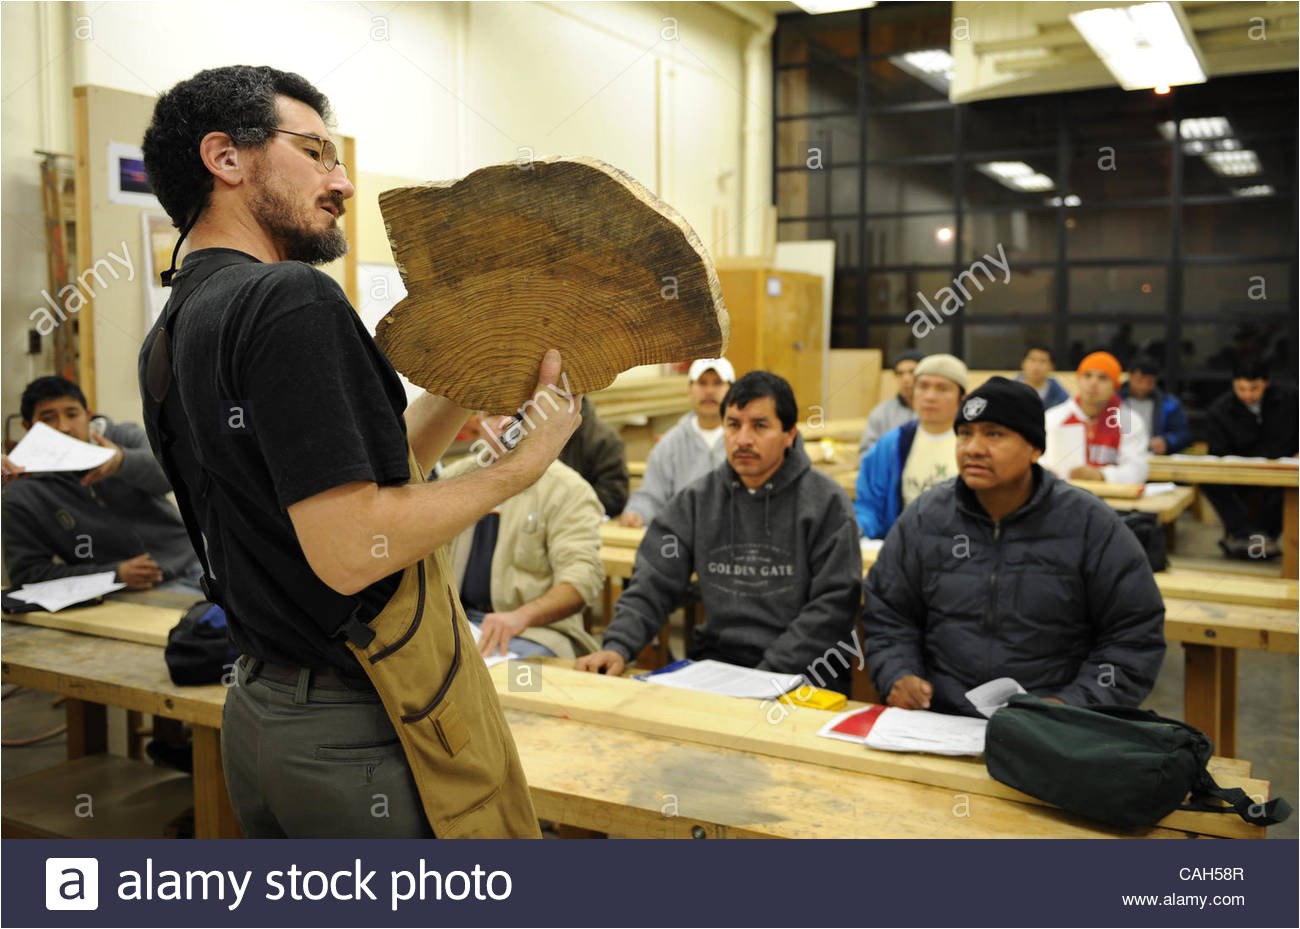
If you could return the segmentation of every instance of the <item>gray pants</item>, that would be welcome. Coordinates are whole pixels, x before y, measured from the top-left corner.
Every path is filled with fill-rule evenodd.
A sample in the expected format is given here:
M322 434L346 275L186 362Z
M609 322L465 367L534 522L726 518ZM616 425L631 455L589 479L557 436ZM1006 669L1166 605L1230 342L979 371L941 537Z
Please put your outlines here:
M229 689L223 710L221 741L224 772L232 804L245 835L251 838L432 838L432 831L426 819L405 755L379 698L374 692L312 685L306 671L293 684L255 674L256 662L244 655L236 664L236 685Z

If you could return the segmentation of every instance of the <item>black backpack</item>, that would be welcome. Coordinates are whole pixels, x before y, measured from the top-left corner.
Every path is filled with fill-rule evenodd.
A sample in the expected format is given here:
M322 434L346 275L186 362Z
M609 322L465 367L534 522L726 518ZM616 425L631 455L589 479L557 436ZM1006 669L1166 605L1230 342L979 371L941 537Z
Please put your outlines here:
M200 600L185 611L177 625L170 630L164 654L171 680L178 685L196 685L221 683L229 667L239 658L239 652L232 643L225 613L221 607L206 600Z
M989 775L1002 783L1067 810L1116 827L1150 826L1177 809L1238 814L1246 822L1265 827L1288 819L1292 808L1282 797L1257 803L1240 788L1220 788L1205 767L1214 750L1208 736L1189 724L1137 708L1113 706L1076 707L1020 693L992 715L987 728L985 756Z

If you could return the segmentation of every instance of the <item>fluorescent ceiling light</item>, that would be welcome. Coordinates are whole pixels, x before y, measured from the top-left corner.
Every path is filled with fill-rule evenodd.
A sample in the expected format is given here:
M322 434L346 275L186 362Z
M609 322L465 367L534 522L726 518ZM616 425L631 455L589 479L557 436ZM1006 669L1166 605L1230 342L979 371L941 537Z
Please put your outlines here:
M841 12L852 10L870 8L875 6L875 0L868 2L852 2L852 0L794 0L795 4L806 12L814 15Z
M1070 194L1063 198L1059 197L1052 197L1047 200L1046 204L1053 207L1058 207L1062 205L1069 207L1076 207L1081 205L1081 199L1078 195Z
M1235 177L1249 176L1262 173L1262 167L1257 155L1253 150L1245 149L1230 151L1223 151L1206 153L1203 157L1214 172L1222 176Z
M1238 197L1254 197L1271 196L1275 193L1275 189L1270 185L1254 185L1248 187L1232 189L1232 195Z
M1226 117L1213 116L1181 119L1178 124L1178 132L1183 140L1198 140L1227 139L1234 136L1232 126ZM1174 121L1165 121L1158 125L1159 132L1166 141L1172 140L1175 126Z
M1206 76L1193 35L1175 8L1169 2L1156 2L1116 8L1098 8L1070 14L1071 22L1125 90L1134 90L1205 82Z
M1039 172L1024 162L990 162L976 164L976 169L1012 190L1039 192L1053 189L1056 185L1051 178Z
M924 49L912 51L901 55L891 56L890 62L904 72L934 88L946 96L952 81L954 61L950 53L944 49Z

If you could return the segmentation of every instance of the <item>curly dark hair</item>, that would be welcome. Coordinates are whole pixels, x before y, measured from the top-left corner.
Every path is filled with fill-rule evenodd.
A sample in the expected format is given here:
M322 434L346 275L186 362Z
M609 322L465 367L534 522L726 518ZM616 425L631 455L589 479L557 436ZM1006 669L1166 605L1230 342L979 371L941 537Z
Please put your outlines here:
M301 75L264 66L237 65L205 70L171 88L159 98L143 141L144 163L153 191L177 228L183 229L207 205L212 189L212 178L199 157L199 143L209 131L229 132L238 146L264 147L278 121L274 98L279 94L300 101L315 110L328 125L332 118L328 99Z

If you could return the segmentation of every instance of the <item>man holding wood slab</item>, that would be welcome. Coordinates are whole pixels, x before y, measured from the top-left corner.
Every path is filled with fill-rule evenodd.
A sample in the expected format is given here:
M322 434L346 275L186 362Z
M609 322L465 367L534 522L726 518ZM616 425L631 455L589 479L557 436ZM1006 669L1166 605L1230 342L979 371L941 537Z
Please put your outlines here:
M695 632L690 656L789 674L803 674L833 649L857 647L852 631L860 600L861 555L852 508L844 491L831 479L812 468L796 426L797 407L791 387L782 377L765 371L751 371L734 383L720 404L728 460L674 496L657 515L639 546L633 575L604 634L603 650L578 659L578 669L616 675L647 645L686 596L696 574L707 622ZM847 674L820 685L847 691Z
M469 415L452 401L426 393L407 408L400 380L335 282L313 266L340 257L348 245L336 223L355 191L327 128L329 101L302 77L266 67L235 66L204 71L161 95L143 145L153 190L190 247L164 313L142 346L140 377L150 441L169 473L213 599L225 606L241 657L223 712L223 763L233 805L246 835L304 837L537 836L537 823L512 740L455 594L442 547L498 504L531 485L553 461L580 421L576 403L555 400L560 354L539 357L538 403L525 440L489 464L450 481L421 482Z
M1107 504L1037 465L1046 440L1042 402L1030 386L993 376L965 399L956 417L958 477L922 494L895 522L868 577L864 617L868 666L878 691L891 706L976 716L966 691L997 678L1012 677L1029 693L1067 703L1137 705L1152 690L1165 650L1162 600L1141 545Z

